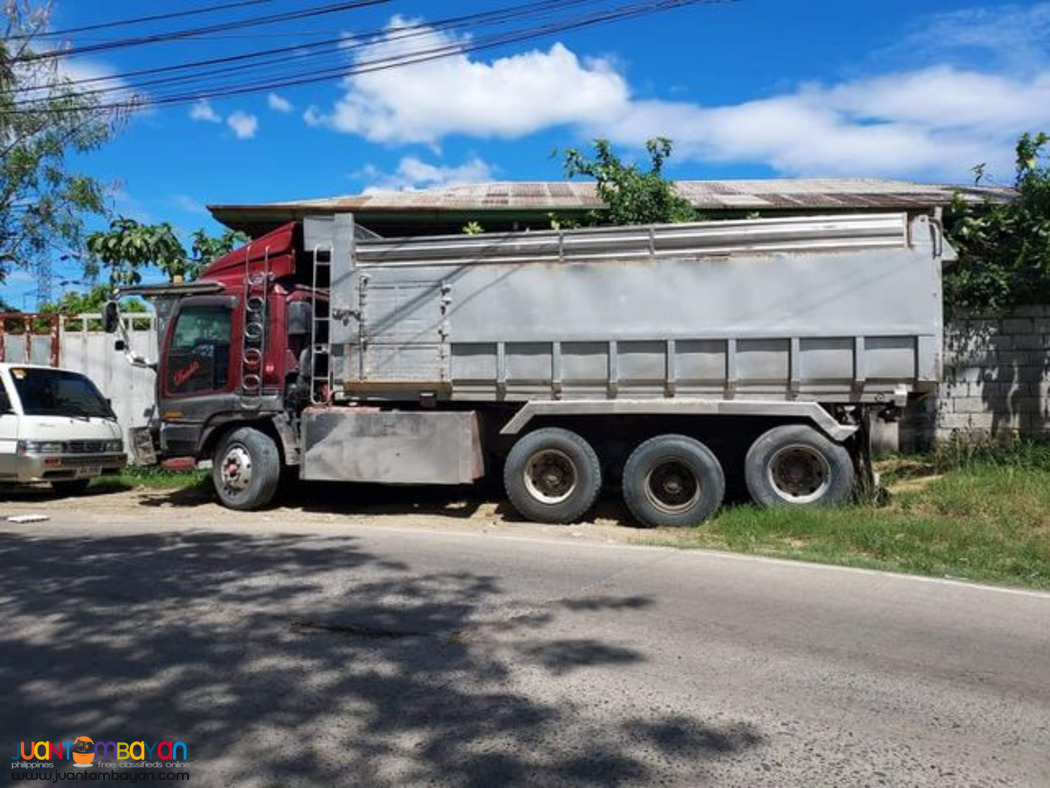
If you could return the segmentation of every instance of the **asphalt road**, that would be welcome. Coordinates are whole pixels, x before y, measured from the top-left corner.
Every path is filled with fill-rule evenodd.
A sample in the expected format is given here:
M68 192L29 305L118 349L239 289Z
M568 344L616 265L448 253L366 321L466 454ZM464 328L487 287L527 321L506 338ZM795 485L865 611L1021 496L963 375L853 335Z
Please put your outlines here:
M180 740L188 743L191 785L770 785L1050 785L1050 595L799 564L662 549L346 524L279 521L198 524L190 511L158 520L89 518L70 509L48 522L0 527L0 741L13 755L18 741L90 736L97 741Z

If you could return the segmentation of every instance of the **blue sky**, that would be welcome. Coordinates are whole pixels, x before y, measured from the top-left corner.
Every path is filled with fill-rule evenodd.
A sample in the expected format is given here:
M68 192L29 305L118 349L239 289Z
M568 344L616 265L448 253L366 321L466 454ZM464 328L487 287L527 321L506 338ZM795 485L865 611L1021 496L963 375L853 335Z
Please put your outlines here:
M735 3L690 6L649 17L391 71L197 104L150 109L133 117L112 144L74 163L110 185L112 211L146 221L169 221L185 232L201 226L218 230L203 208L208 203L253 203L488 180L558 179L562 170L550 152L607 136L628 156L655 133L676 141L671 177L874 176L945 182L969 182L971 166L986 161L999 180L1009 180L1011 143L1023 131L1050 130L1050 2L967 2L963 0L741 0ZM74 76L123 73L129 70L304 42L335 33L351 36L512 4L396 0L334 16L260 29L254 38L192 40L69 59L63 66ZM146 4L129 0L56 0L52 27L62 29L119 18L213 5L217 0L176 0ZM17 306L33 282L16 271L0 293ZM276 0L266 11L316 6L321 0ZM75 262L56 264L56 280L78 278ZM398 45L380 38L370 38L372 57ZM245 10L206 16L207 23L262 12ZM70 38L76 46L115 32L97 31ZM464 41L434 33L434 43L453 46ZM167 27L202 22L204 17L167 23Z

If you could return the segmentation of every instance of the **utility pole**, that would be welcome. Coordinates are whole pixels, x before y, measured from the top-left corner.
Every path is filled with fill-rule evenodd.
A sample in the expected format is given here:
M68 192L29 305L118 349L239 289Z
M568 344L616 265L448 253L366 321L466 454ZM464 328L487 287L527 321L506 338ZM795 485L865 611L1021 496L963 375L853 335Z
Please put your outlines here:
M46 257L41 257L37 263L33 266L36 279L36 306L38 310L43 304L50 303L52 299L52 267L50 258Z

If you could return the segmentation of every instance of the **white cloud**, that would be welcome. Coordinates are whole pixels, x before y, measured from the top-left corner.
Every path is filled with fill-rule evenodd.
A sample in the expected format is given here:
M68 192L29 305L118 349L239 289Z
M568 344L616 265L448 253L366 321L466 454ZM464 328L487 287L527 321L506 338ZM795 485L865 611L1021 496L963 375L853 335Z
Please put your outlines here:
M370 165L357 175L370 180L371 184L363 190L365 194L485 182L492 180L494 171L492 166L475 156L458 166L436 165L425 162L415 156L408 156L401 159L394 173L385 173Z
M254 115L239 110L232 113L227 117L226 122L238 139L251 139L255 137L258 129L258 118Z
M182 194L176 194L171 196L171 203L176 207L185 212L200 215L208 215L207 209L203 203L196 199L188 195Z
M1006 68L1025 71L1044 67L1050 60L1050 2L1039 2L1026 5L1008 4L991 7L974 7L918 18L912 31L888 52L905 57L916 56L936 59L953 63L968 62L976 55Z
M763 162L786 174L850 174L934 177L951 180L965 179L972 166L985 161L1003 181L1009 177L1013 143L1020 132L1050 126L1050 72L1026 80L939 67L915 72L842 83L834 86L802 86L792 93L739 104L714 107L663 101L632 102L615 123L590 126L589 132L629 146L659 133L675 139L677 156L697 160L727 162Z
M629 94L626 82L607 60L583 62L562 44L554 44L548 52L534 51L495 60L489 63L472 60L465 54L399 68L355 75L345 79L346 95L325 116L312 107L303 118L311 125L324 124L380 143L432 143L449 134L468 134L478 137L517 137L553 126L580 123L589 118L611 118L610 111L622 106ZM460 45L465 41L433 30L421 39L397 40L397 30L407 22L395 16L386 34L395 38L382 38L357 51L356 62L390 58L407 52Z
M267 95L267 103L270 109L286 114L290 113L294 110L294 106L290 101L276 93L272 92Z
M189 114L191 119L198 121L202 121L214 123L222 123L222 117L215 111L207 100L200 100L192 105Z
M21 92L19 101L38 101L52 95L52 88L47 86L65 85L77 92L90 94L102 104L122 103L141 109L145 106L144 97L132 91L126 81L116 75L117 71L108 65L97 60L82 58L56 57L37 61L16 63L12 68ZM46 47L41 52L57 51Z
M724 105L637 98L611 59L585 60L562 45L489 61L474 60L465 52L443 60L352 76L343 81L345 95L326 113L311 105L303 115L304 122L390 144L421 143L435 145L448 135L515 138L557 126L568 126L581 136L609 138L621 146L636 147L653 135L673 137L676 159L767 165L781 173L796 175L847 174L966 180L973 165L986 161L1002 181L1010 177L1013 146L1020 132L1050 128L1050 56L1040 67L1015 68L990 53L1010 49L1027 51L1026 64L1038 64L1035 52L1050 53L1042 32L1050 31L1050 2L1031 7L1005 6L1003 15L979 9L926 18L929 28L943 31L939 52L983 48L985 55L967 67L927 50L926 61L889 72L827 84L801 84L773 96ZM427 42L397 40L397 30L407 23L396 16L384 36L356 53L357 61L388 57L414 49L462 45L464 40L431 30Z

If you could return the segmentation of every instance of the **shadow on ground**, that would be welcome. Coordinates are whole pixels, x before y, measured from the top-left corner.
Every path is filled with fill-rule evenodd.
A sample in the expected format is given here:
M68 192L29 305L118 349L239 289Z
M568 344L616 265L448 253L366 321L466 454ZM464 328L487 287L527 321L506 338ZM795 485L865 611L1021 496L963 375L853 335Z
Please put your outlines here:
M284 484L273 504L277 508L325 514L370 515L437 515L463 519L474 517L484 505L491 505L493 512L502 520L508 522L526 522L507 501L500 490L489 485L438 486L434 485L397 486L361 483L306 482L291 480ZM197 484L172 490L157 490L139 503L146 507L193 507L218 501L210 479ZM584 522L598 519L633 528L639 528L619 497L619 489L606 488Z
M638 708L605 715L598 682L593 697L586 689L593 676L643 669L648 655L634 644L566 637L566 625L550 631L554 622L585 628L588 618L636 614L651 605L649 598L593 596L526 605L509 600L496 576L435 572L369 554L354 537L178 532L97 537L35 536L28 530L0 533L0 686L6 688L0 738L13 752L19 741L91 736L95 741L180 740L188 744L191 769L206 784L437 784L485 786L510 783L604 785L657 783L684 772L701 781L712 760L740 753L763 743L756 729Z

